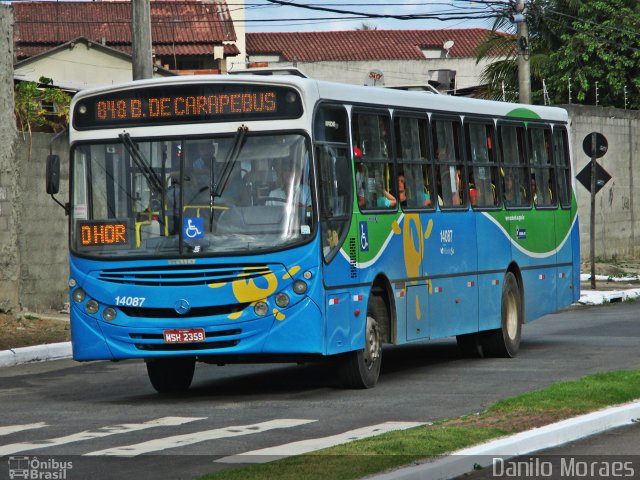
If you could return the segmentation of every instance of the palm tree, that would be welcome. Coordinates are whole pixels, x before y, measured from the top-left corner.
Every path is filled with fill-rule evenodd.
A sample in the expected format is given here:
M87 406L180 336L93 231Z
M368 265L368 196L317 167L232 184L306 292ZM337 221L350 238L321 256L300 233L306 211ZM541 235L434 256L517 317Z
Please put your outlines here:
M364 22L360 25L361 26L354 28L357 30L363 30L361 31L370 30L377 30L377 26L373 24L368 24Z
M491 33L485 42L476 49L476 61L498 54L507 58L494 62L485 67L481 75L482 87L479 91L479 95L486 98L518 102L518 70L517 61L519 49L516 24L512 22L512 16L515 12L515 3L513 0L496 11L496 16ZM543 103L542 83L545 73L553 69L549 54L558 48L560 41L557 31L558 26L545 16L545 10L561 10L570 14L576 11L583 0L528 0L525 15L529 33L529 62L531 74L532 103Z

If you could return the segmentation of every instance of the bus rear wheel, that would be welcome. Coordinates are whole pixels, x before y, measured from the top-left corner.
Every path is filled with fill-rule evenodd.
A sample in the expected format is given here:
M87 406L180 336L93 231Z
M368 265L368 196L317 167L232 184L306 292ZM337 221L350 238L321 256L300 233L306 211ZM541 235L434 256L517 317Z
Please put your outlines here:
M372 296L367 307L367 313L364 349L347 353L342 358L339 365L338 374L342 385L346 388L356 388L360 389L371 388L376 385L380 372L382 356L382 338L381 325L383 325L387 315L386 307L383 298L376 296Z
M512 358L516 356L518 352L520 344L523 320L523 309L522 298L519 286L515 276L512 272L507 272L504 279L502 291L501 314L501 328L494 330L485 333L483 340L484 353L492 356Z
M147 371L149 379L155 390L159 393L169 393L182 392L188 390L191 384L193 378L195 367L195 358L191 357L184 357L180 358L166 358L150 359L146 361Z

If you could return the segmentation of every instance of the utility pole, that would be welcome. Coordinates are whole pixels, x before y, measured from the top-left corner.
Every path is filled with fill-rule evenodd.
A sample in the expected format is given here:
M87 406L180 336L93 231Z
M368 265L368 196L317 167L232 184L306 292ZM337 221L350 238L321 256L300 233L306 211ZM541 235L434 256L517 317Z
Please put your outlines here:
M529 42L528 27L526 21L524 0L518 0L516 7L516 15L514 15L517 25L518 61L519 98L519 103L531 104L531 87L529 57Z
M151 26L150 7L150 0L132 0L132 21L131 25L132 43L132 52L133 80L145 79L152 78L153 73L152 56Z

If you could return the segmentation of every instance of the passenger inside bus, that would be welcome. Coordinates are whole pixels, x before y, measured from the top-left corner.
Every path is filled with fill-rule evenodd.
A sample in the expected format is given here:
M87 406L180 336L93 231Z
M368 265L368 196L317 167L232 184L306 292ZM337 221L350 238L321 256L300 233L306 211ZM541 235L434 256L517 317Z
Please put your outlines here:
M378 207L387 208L395 208L397 201L395 197L386 190L382 180L377 188L377 198L376 202Z
M512 175L505 175L504 178L504 202L506 206L515 205L517 201L516 196L516 192Z
M220 188L220 198L223 204L231 206L246 206L250 204L250 192L248 187L245 183L242 176L242 171L240 163L236 162L229 173L229 176L225 183ZM224 166L216 166L215 172L220 176Z
M309 189L307 185L301 185L296 179L295 170L287 167L284 162L279 165L277 173L278 187L270 191L264 205L276 206L274 205L282 205L290 203L298 207L310 207L311 205ZM288 198L291 191L293 196L290 202Z
M402 207L406 207L407 205L406 182L405 177L403 173L398 174L398 198Z
M461 166L447 165L438 165L438 176L439 198L438 200L439 204L446 207L459 206L463 204L464 200L462 188L463 188Z

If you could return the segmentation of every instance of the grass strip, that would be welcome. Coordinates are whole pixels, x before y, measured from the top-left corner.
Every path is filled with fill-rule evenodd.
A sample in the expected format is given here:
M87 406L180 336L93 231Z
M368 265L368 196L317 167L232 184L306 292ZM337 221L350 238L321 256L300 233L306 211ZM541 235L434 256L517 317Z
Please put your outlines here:
M548 387L496 402L481 413L443 420L434 424L401 431L392 432L303 455L287 458L269 463L229 469L204 476L199 480L264 480L276 478L280 480L351 480L407 465L432 457L436 457L506 435L512 434L611 406L628 402L640 398L640 370L622 370L590 375L578 380L559 382Z

